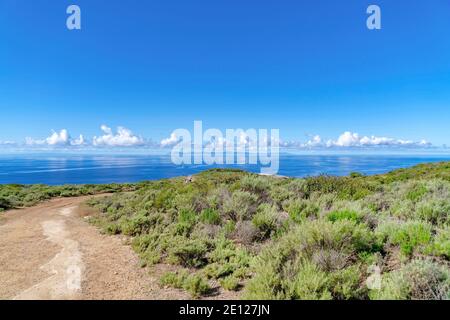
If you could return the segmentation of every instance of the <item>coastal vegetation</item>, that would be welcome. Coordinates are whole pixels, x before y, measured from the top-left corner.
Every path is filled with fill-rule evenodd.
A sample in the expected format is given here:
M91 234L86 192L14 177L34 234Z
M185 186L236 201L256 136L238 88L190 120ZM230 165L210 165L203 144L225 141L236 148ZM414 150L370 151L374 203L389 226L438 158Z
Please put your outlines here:
M90 220L109 234L122 234L131 237L133 249L141 256L143 266L165 263L175 265L177 270L162 275L161 285L183 289L195 296L212 295L219 290L238 291L240 298L248 299L450 299L450 163L420 165L382 175L368 176L354 173L346 177L318 176L301 179L261 176L237 170L209 170L189 178L178 178L144 183L134 192L93 199L88 203L100 212Z
M216 294L223 290L232 291L244 299L450 299L450 162L421 165L380 175L369 176L353 173L346 177L322 176L303 178L289 178L261 176L238 170L214 169L189 177L143 182L133 185L79 186L0 186L0 208L5 209L32 205L48 198L104 193L113 193L103 197L93 198L87 202L97 213L89 219L104 232L112 235L119 234L129 237L133 249L139 254L143 267L164 264L174 265L159 279L162 287L172 287L187 291L195 298Z
M32 206L37 204L40 202L54 198L63 197L70 197L108 193L112 193L122 191L129 191L136 190L137 185L127 184L116 184L94 185L67 185L59 186L37 185L28 185L10 184L8 185L0 185L0 212L5 210Z

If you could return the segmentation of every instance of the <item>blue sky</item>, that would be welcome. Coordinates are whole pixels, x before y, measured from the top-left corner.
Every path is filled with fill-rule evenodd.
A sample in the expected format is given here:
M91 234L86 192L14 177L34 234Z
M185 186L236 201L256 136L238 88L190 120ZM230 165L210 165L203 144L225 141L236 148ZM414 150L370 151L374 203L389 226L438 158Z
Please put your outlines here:
M159 141L168 137L175 128L192 128L194 120L201 120L207 128L280 128L282 139L305 141L318 134L325 139L336 139L346 130L364 135L418 141L425 139L436 145L450 144L449 124L450 116L450 4L447 0L418 1L348 0L344 1L326 0L213 0L130 0L126 1L110 0L0 0L0 141L23 141L27 137L44 140L54 130L66 129L74 138L81 134L87 137L103 135L100 126L104 124L114 129L120 125L132 130L134 134ZM366 9L370 3L380 5L382 12L382 31L371 31L366 28ZM78 4L82 11L82 31L69 31L66 27L66 7L71 4Z

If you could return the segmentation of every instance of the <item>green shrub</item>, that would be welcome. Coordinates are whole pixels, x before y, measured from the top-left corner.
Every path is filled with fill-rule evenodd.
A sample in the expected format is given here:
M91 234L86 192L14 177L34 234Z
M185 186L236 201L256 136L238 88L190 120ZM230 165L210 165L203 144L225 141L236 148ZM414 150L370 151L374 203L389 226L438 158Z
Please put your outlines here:
M127 218L120 222L120 229L123 234L131 236L134 236L142 234L147 233L154 224L156 222L152 218L144 214L138 214L130 218Z
M438 225L444 224L450 221L450 200L431 200L423 201L417 204L416 215L419 219L430 222L430 223Z
M196 221L197 217L196 213L190 210L189 210L184 209L179 212L178 221L179 223L194 224Z
M329 278L328 274L322 271L315 265L307 261L300 261L298 267L294 265L292 268L295 273L295 275L291 281L286 283L286 291L288 299L307 300L328 300L332 299L332 295L329 289Z
M364 176L364 175L358 172L351 172L349 176L352 178L360 178Z
M110 235L116 235L121 233L121 231L120 226L115 223L108 223L104 228L105 233L106 233Z
M287 188L287 185L274 185L269 189L268 194L268 198L272 201L274 205L279 206L277 207L282 208L283 204L291 199L296 199L298 196Z
M334 222L342 220L348 220L358 222L362 221L360 216L357 212L348 210L343 210L341 211L335 211L331 212L327 215L327 219L332 222Z
M253 267L255 274L246 287L245 297L251 299L331 299L334 294L336 298L347 298L351 291L358 292L355 288L357 282L354 276L355 270L349 269L348 273L336 273L334 279L331 274L343 270L352 263L351 257L363 252L372 250L374 242L373 237L367 227L361 224L357 224L353 221L344 220L333 223L322 220L303 222L263 251L255 260ZM316 258L319 251L326 252L334 252L339 254L338 259L343 259L338 263L330 263L327 258L321 260ZM336 257L336 255L327 255L324 257Z
M343 269L334 272L330 274L329 286L333 299L343 300L358 299L365 299L367 296L367 291L364 285L361 285L361 279L362 273L359 265L353 265Z
M249 175L241 179L241 188L245 191L246 191L257 194L259 196L264 196L267 191L269 190L270 186L269 180L265 177L258 176L254 175Z
M225 278L224 278L219 281L221 286L226 290L231 291L237 291L239 288L240 282L238 278L234 276L229 276Z
M167 248L169 262L175 264L179 264L185 267L199 267L203 266L206 262L206 254L208 251L208 244L205 240L201 239L190 239L179 236L173 238L171 246Z
M223 229L224 235L227 236L228 236L234 232L235 232L236 228L236 223L233 221L227 221L224 226Z
M167 272L162 275L160 279L160 283L162 286L166 286L180 289L183 288L184 283L188 276L189 276L189 272L186 270L181 270L183 271L175 272Z
M192 191L183 190L183 192L181 193L176 194L173 198L172 203L170 203L170 207L175 209L181 212L182 211L188 212L193 211L195 211L196 194Z
M12 205L9 200L6 199L2 197L0 197L0 210L6 210L12 208Z
M230 199L226 200L223 206L224 213L234 221L239 222L237 221L250 220L257 209L257 197L249 192L243 191L235 191Z
M399 269L383 275L380 289L375 289L370 292L371 299L394 300L418 299L421 300L439 300L444 299L446 300L450 298L450 276L449 269L428 260L414 260Z
M277 219L278 213L277 208L273 206L267 204L263 204L258 208L258 212L253 217L252 221L255 226L261 233L261 239L265 239L271 236L271 234L277 230L280 226Z
M140 255L141 261L143 266L149 265L153 265L161 262L164 253L163 236L154 231L148 234L138 236L133 239L132 244L133 249Z
M205 274L210 278L216 279L231 276L238 278L244 278L246 277L251 258L247 250L237 246L231 241L221 236L214 244L215 249L208 253L208 264L204 271Z
M368 228L363 224L358 224L353 221L345 220L337 221L333 223L321 220L320 220L303 223L289 235L286 237L296 237L295 241L301 245L303 252L310 254L314 253L318 249L334 249L351 254L359 252L368 251L372 250L374 245L374 237Z
M406 195L406 199L415 202L419 200L426 194L428 190L427 190L426 186L420 183L414 183L410 188L407 193Z
M446 259L450 259L450 226L446 226L446 227L442 229L438 229L436 234L434 238L434 241L429 250L430 253L437 256L442 256L448 258Z
M208 293L211 289L208 283L201 275L197 274L190 274L187 270L183 270L179 272L169 272L164 274L160 279L160 283L164 286L168 286L188 291L192 296L192 297L197 298L203 295Z
M286 192L290 195L288 199L305 199L309 197L310 195L308 191L308 185L305 179L291 179L287 181L289 182L285 185Z
M313 177L306 179L306 193L310 194L314 192L318 192L322 194L333 193L337 195L340 199L355 200L361 199L371 194L378 189L376 185L371 183L372 182L365 181L361 178L337 177L323 175L321 176Z
M412 254L417 248L426 246L432 239L432 227L427 223L419 221L410 221L403 223L389 221L381 225L377 228L377 232L379 239L384 242L399 246L402 253L408 256Z
M209 209L204 209L201 214L200 219L203 223L214 225L220 225L221 221L221 219L220 214L216 210L207 208Z
M319 212L320 208L316 204L309 200L292 200L294 201L285 202L283 207L288 213L292 220L299 223L302 222L306 219L312 218L316 218Z
M250 221L239 221L239 222L235 224L235 226L234 231L228 235L238 243L245 245L250 246L256 241L261 239L261 234L260 232L254 224Z
M207 294L211 289L207 281L201 276L197 274L189 276L188 276L186 280L184 281L183 288L184 289L189 292L192 296L197 298L198 297L202 295Z
M168 188L164 188L156 194L153 204L156 209L166 209L172 206L172 204L174 197L174 190Z
M183 209L179 212L178 217L178 222L176 225L177 234L182 235L188 235L192 230L197 221L197 215L194 211Z

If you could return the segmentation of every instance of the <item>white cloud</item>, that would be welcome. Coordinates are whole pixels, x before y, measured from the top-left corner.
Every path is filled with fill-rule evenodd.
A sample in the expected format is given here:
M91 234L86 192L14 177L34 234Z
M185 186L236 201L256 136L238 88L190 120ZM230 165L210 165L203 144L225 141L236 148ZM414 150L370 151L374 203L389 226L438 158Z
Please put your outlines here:
M322 139L319 135L315 135L307 142L306 142L305 146L308 147L315 147L322 146Z
M172 133L169 138L163 139L160 143L162 147L167 147L172 146L178 143L180 139L179 138L176 134L177 133Z
M112 130L112 129L105 125L101 125L101 129L103 132L105 134L99 137L94 137L92 142L94 146L124 147L137 146L141 146L145 144L144 138L134 135L131 130L123 127L118 127L115 135Z
M12 146L18 144L14 141L6 140L7 141L0 140L0 145L5 146Z
M32 137L26 137L25 140L25 144L29 146L40 145L44 145L46 144L46 140L44 138L43 140L31 138Z
M67 129L63 129L58 132L52 130L52 134L48 137L44 139L35 139L28 136L25 140L25 144L29 146L80 146L85 144L84 138L81 134L78 139L72 139Z
M46 143L51 146L58 145L66 145L70 144L70 136L67 130L66 129L62 129L59 133L54 131L53 131L52 135L47 138L46 139Z
M76 146L80 146L85 144L85 140L83 135L80 134L79 138L75 139L71 141L71 145Z
M331 147L340 148L369 147L430 147L432 144L425 140L417 141L397 139L388 137L372 136L362 136L357 133L347 131L342 134L335 140L331 139L325 142L319 135L314 136L311 140L301 145L301 146L305 148L324 147L333 148Z
M359 133L352 133L347 131L340 135L336 141L329 140L327 143L328 146L347 147L356 146L360 144L361 140L361 139L358 134Z

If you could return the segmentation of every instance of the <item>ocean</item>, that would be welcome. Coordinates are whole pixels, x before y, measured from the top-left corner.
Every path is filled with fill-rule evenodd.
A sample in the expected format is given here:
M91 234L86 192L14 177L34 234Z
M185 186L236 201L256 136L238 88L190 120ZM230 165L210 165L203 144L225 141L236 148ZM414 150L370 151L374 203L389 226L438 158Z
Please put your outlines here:
M0 184L46 184L51 185L74 184L98 184L136 182L140 181L161 179L194 174L211 168L218 167L236 168L258 173L261 168L257 165L245 165L223 166L193 165L177 166L172 163L169 155L79 155L57 154L18 154L16 155L0 155ZM400 168L410 167L421 163L445 161L450 161L450 155L413 156L403 155L307 155L281 154L280 159L280 166L279 175L293 177L303 177L324 174L342 176L354 172L358 172L369 175L383 173Z

